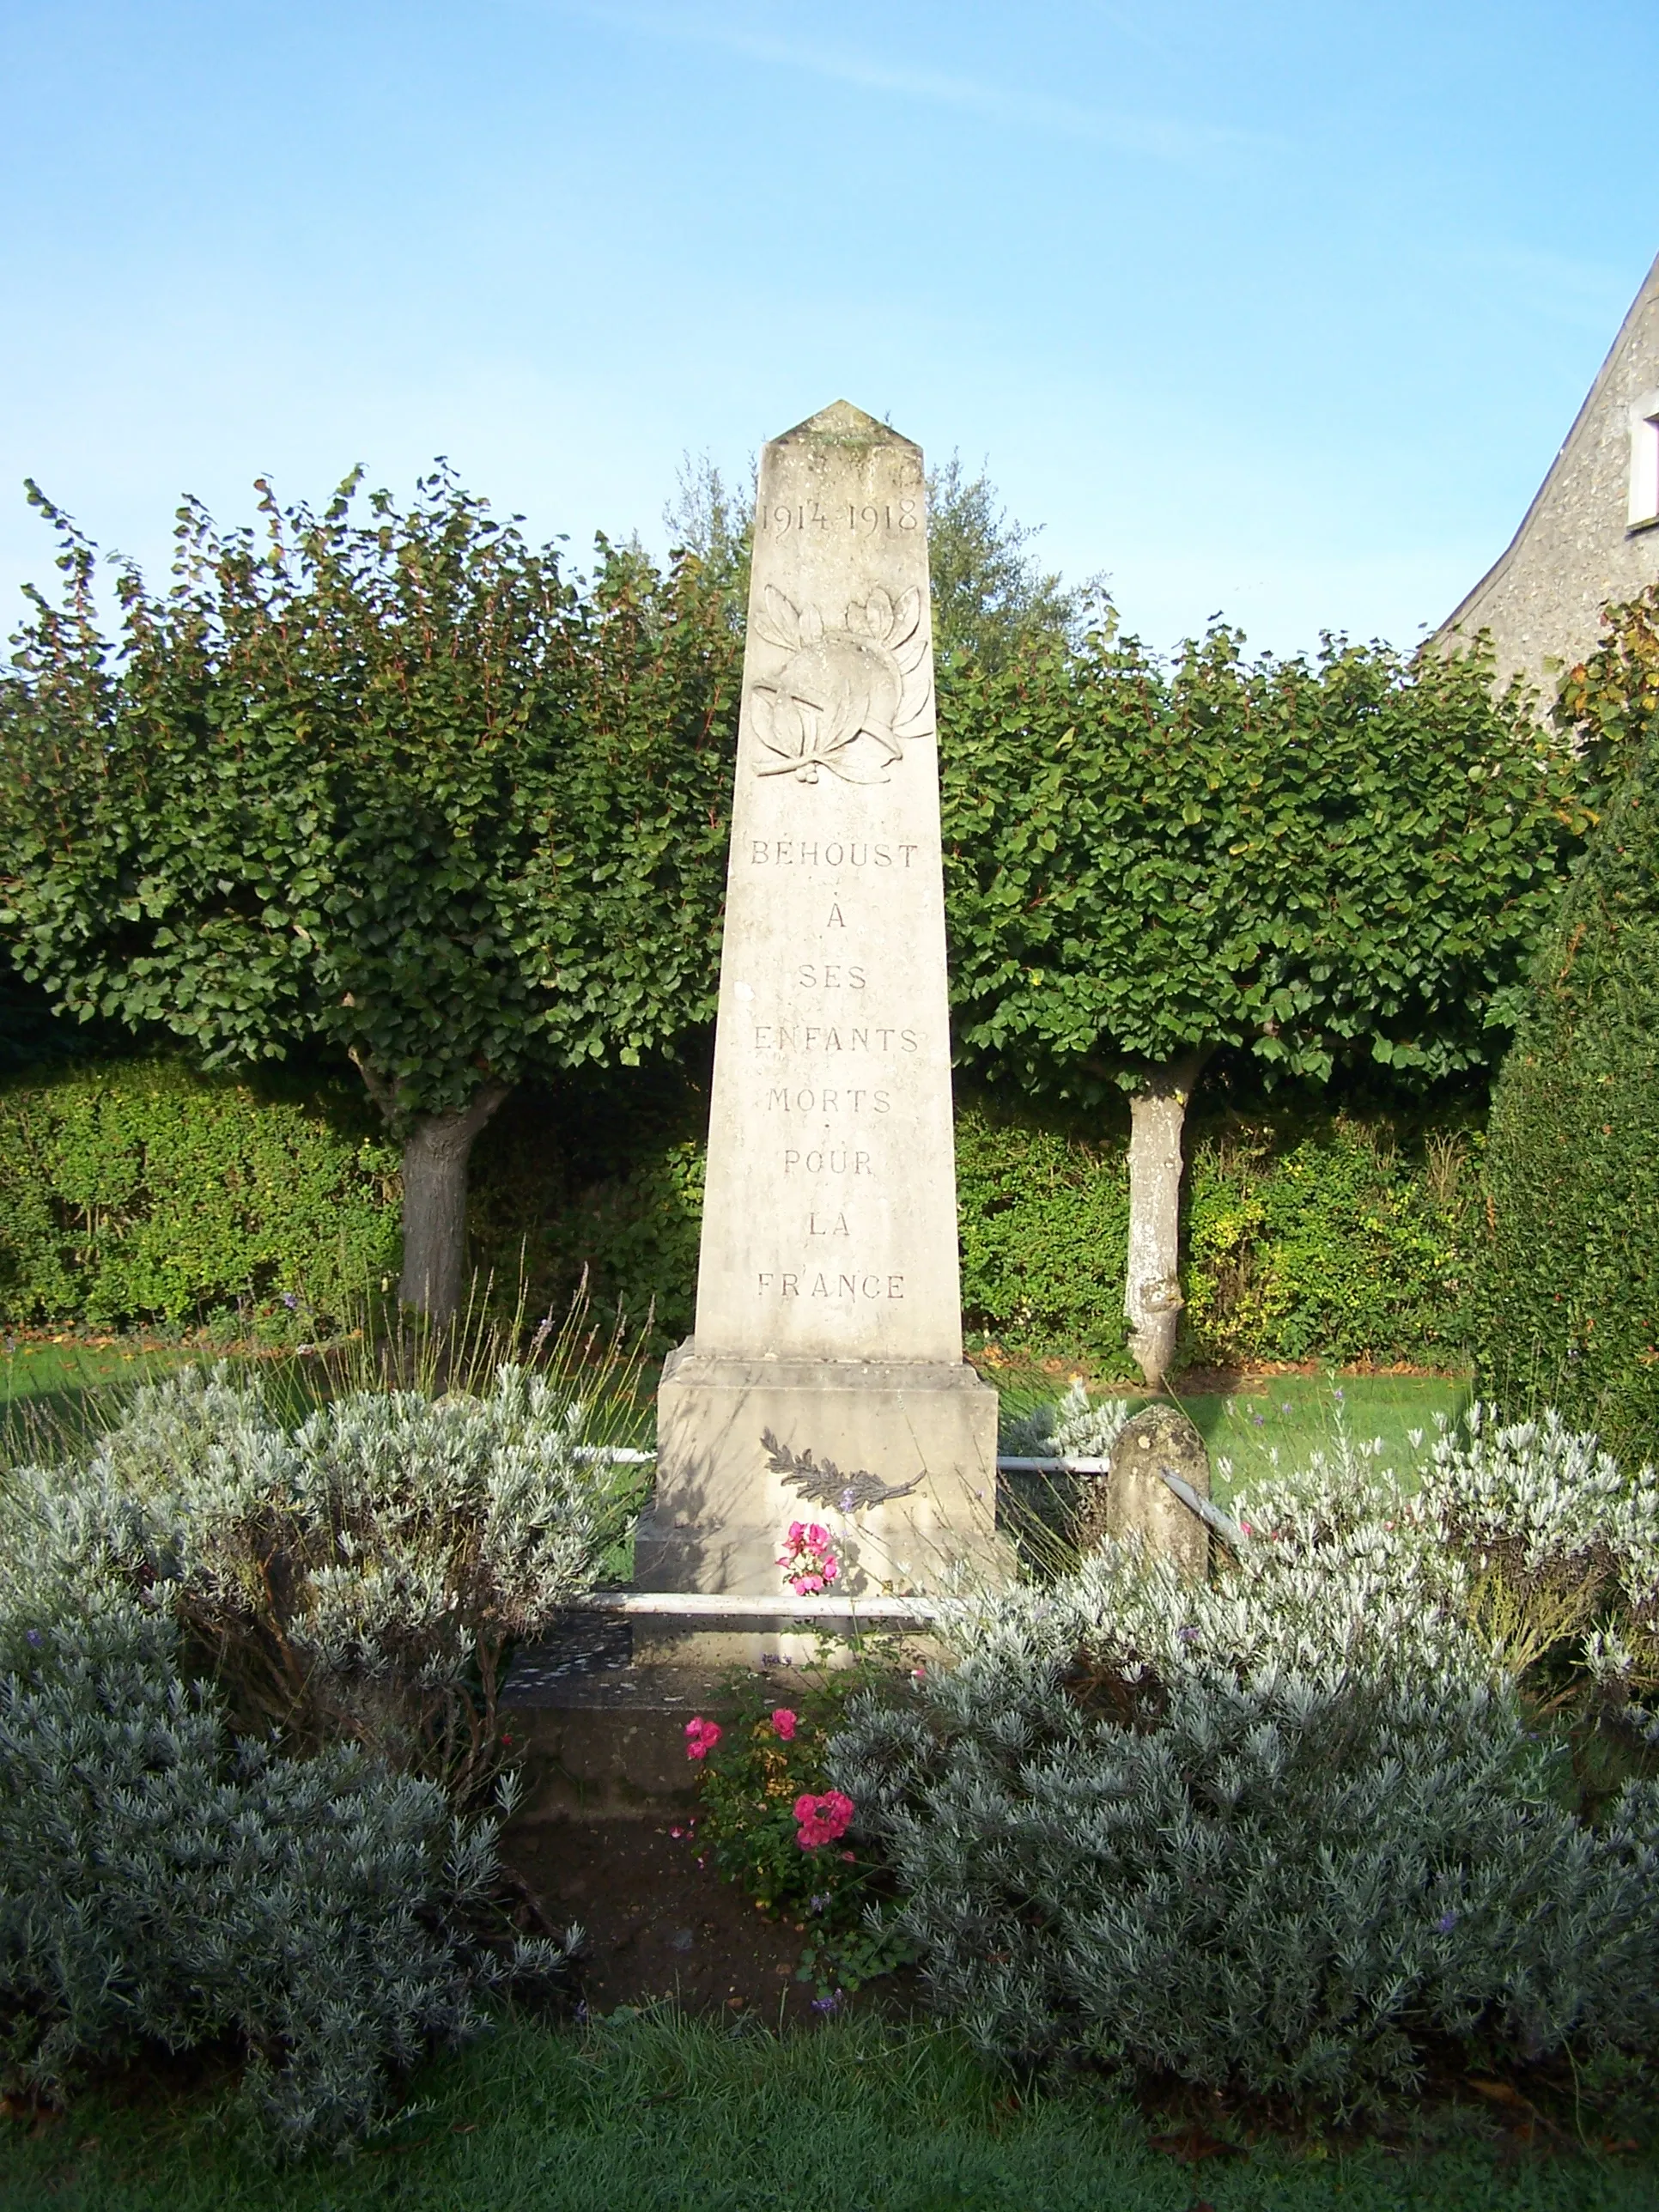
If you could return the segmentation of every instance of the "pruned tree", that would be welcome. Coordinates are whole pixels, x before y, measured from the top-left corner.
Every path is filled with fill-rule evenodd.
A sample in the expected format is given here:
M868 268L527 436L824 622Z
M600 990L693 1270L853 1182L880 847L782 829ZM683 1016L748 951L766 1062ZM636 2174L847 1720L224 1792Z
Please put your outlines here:
M32 486L30 495L58 528L64 590L56 603L37 593L0 699L8 787L0 799L0 880L16 966L68 1012L173 1035L208 1066L281 1058L313 1039L348 1054L404 1149L404 1301L439 1320L453 1312L463 1288L467 1162L476 1135L520 1078L656 1052L711 1015L729 799L738 645L693 559L660 575L641 556L601 544L592 584L566 577L556 547L534 548L439 467L402 514L383 491L355 511L356 473L322 512L282 507L260 482L262 528L219 534L197 502L180 508L173 588L157 594L130 565L119 572L120 639L104 637L94 609L95 549Z
M1104 600L1103 578L1092 578L1076 586L1066 584L1058 572L1044 570L1032 549L1042 526L1023 524L1008 514L984 469L970 477L956 453L928 471L928 532L934 641L940 658L969 657L985 667L996 667L1017 652L1079 640L1090 610Z
M953 1000L961 1046L997 1079L1097 1103L1115 1086L1129 1095L1131 1217L1125 1300L1133 1353L1150 1382L1160 1384L1174 1352L1180 1306L1178 1224L1185 1112L1206 1062L1224 1046L1251 1054L1268 1079L1325 1079L1339 1062L1373 1061L1426 1081L1488 1063L1500 1054L1518 1012L1526 963L1583 821L1577 767L1568 747L1534 728L1514 701L1494 705L1481 660L1404 662L1385 649L1328 643L1316 662L1245 659L1238 636L1223 628L1186 647L1170 672L1107 627L1076 653L1058 647L1020 653L996 669L964 660L941 676L942 778Z

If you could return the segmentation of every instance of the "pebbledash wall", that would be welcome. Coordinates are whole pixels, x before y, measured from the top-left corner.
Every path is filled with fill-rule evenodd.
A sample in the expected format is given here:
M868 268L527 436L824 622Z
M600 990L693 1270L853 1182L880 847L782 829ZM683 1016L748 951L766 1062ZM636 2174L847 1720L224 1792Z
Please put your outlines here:
M1659 581L1659 263L1656 258L1569 434L1509 548L1436 633L1442 648L1454 650L1485 629L1492 634L1500 685L1517 673L1548 701L1563 672L1582 660L1596 642L1601 610Z

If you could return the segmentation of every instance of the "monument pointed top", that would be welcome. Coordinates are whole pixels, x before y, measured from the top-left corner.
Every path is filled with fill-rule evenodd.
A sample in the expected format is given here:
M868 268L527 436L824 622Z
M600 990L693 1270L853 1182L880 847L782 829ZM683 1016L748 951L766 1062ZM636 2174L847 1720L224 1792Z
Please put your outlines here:
M845 443L901 445L914 447L914 443L887 425L844 399L837 399L807 420L786 431L773 443L781 445L808 436Z

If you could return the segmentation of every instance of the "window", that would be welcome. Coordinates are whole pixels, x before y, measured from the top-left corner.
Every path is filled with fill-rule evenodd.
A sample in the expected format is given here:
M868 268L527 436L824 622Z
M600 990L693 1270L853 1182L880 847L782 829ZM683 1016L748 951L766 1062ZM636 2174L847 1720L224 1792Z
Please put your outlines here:
M1634 403L1631 410L1631 457L1627 525L1632 530L1659 523L1659 392L1649 392Z

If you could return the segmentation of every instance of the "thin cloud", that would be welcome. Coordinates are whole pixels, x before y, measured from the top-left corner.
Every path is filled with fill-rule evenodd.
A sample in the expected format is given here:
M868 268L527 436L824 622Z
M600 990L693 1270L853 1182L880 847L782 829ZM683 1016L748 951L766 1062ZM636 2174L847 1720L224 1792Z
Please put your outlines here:
M611 27L638 31L719 50L816 76L985 117L1007 125L1109 146L1117 151L1176 162L1206 159L1244 149L1258 149L1281 143L1264 134L1151 117L1107 112L1073 102L994 86L968 77L887 64L821 44L760 32L708 15L591 4L570 0L567 10Z

